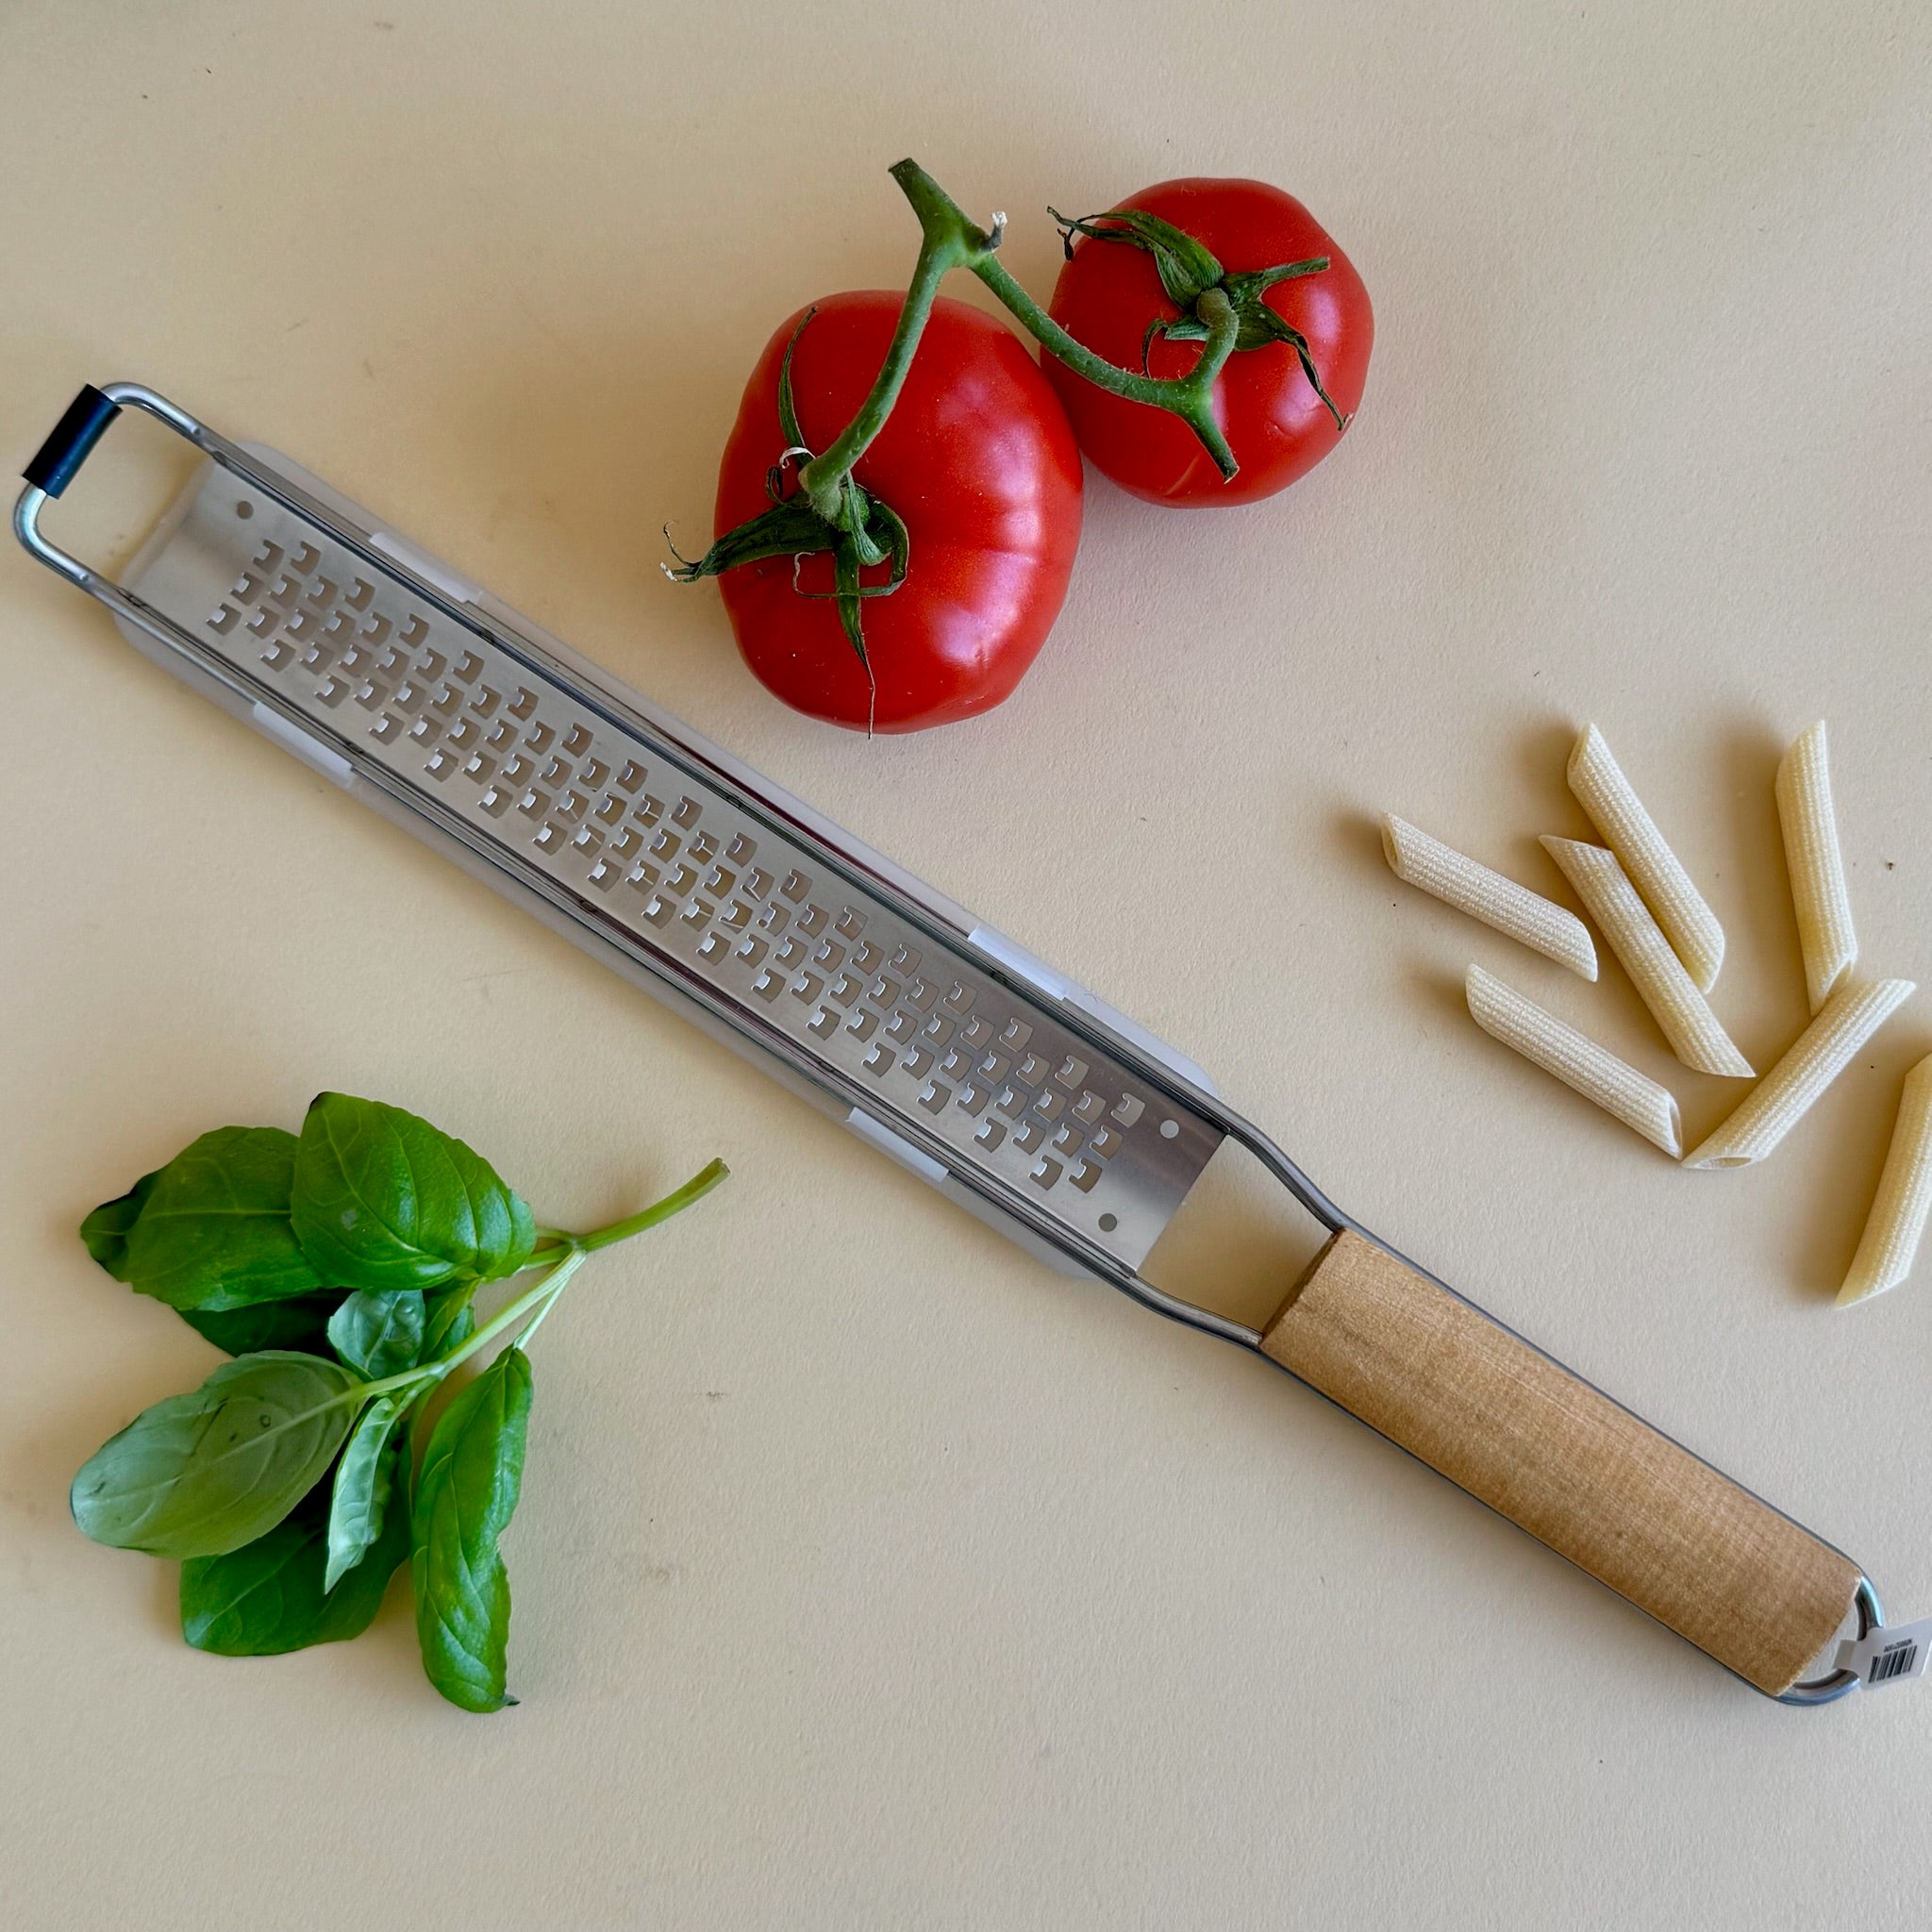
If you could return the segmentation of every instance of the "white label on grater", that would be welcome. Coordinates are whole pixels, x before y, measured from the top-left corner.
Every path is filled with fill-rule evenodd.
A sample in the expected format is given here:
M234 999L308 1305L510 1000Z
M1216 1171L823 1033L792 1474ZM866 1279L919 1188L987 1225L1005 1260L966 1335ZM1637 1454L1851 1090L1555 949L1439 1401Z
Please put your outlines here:
M1923 1676L1932 1649L1932 1617L1910 1624L1875 1628L1861 1639L1841 1641L1837 1657L1837 1669L1856 1672L1862 1686L1875 1689Z

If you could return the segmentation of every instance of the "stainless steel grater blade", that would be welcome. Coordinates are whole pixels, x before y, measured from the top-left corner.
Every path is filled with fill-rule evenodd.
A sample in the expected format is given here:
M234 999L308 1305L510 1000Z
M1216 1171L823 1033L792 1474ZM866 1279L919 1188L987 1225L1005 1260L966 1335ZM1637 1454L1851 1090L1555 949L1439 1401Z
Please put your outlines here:
M1851 1612L1864 1634L1883 1618L1858 1568L1378 1242L1324 1197L1270 1139L1222 1103L1205 1074L1174 1049L654 707L283 457L221 437L149 389L124 382L81 393L27 469L15 528L30 553L108 606L137 648L691 1017L930 1183L1057 1267L1099 1276L1158 1312L1268 1355L1774 1696L1822 1703L1857 1681L1846 1672L1800 1682L1801 1671ZM1141 1277L1141 1265L1224 1139L1252 1153L1334 1237L1263 1332L1175 1298ZM38 524L123 407L144 410L208 457L118 584L52 544Z

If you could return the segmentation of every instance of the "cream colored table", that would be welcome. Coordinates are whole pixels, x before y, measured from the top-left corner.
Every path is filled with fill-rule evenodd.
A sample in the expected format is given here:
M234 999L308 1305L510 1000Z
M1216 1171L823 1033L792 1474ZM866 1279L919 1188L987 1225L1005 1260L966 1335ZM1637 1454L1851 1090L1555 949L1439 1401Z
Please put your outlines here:
M1719 1004L1747 1054L1774 1055L1804 1011L1769 783L1780 742L1828 715L1862 941L1874 967L1932 980L1932 658L1926 654L1926 40L1906 6L1292 8L219 5L22 0L0 11L0 152L8 182L0 333L0 449L22 460L81 379L142 376L232 431L275 441L1197 1056L1356 1212L1862 1559L1899 1616L1931 1609L1932 1276L1851 1314L1832 1310L1905 1067L1932 1043L1922 994L1768 1168L1688 1175L1474 1033L1453 986L1475 958L1664 1074L1671 1066L1617 972L1592 991L1403 891L1381 870L1365 815L1391 806L1536 879L1536 832L1582 829L1560 782L1567 733L1594 715L1630 761L1732 936ZM1920 1926L1932 1917L1923 1850L1932 1692L1864 1693L1821 1713L1780 1709L1267 1367L1046 1273L135 658L93 608L8 548L0 564L8 725L0 785L10 913L0 935L0 1622L10 1674L0 1771L0 1918L27 1929L257 1926ZM1043 291L1058 258L1043 204L1084 208L1181 171L1255 172L1301 192L1352 250L1379 312L1370 396L1346 447L1283 500L1226 516L1163 516L1094 484L1077 583L1054 640L1014 702L976 725L871 746L780 710L740 667L715 593L661 579L659 525L696 539L742 375L774 319L815 293L904 277L912 230L883 169L912 150L972 206L1012 209L1011 264ZM211 1660L179 1644L164 1569L84 1543L65 1519L68 1474L130 1411L205 1370L202 1343L92 1270L71 1233L80 1212L208 1124L295 1119L320 1086L393 1096L475 1140L555 1219L605 1216L719 1151L736 1171L724 1195L586 1281L541 1339L526 1502L512 1533L514 1711L468 1719L426 1691L400 1592L361 1641L267 1663ZM1193 1263L1202 1291L1264 1295L1239 1220ZM151 500L103 475L92 539L111 552ZM1679 1076L1693 1137L1725 1106L1718 1082Z

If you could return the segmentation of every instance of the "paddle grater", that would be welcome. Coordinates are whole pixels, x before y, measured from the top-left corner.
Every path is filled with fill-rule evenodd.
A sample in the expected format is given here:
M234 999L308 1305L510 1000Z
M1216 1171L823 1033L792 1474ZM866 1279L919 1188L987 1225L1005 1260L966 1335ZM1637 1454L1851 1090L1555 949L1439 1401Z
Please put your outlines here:
M137 648L783 1080L792 1090L1053 1267L1103 1279L1155 1311L1263 1354L1457 1482L1768 1693L1797 1704L1829 1701L1860 1681L1850 1670L1800 1679L1848 1616L1864 1639L1884 1618L1857 1565L1623 1408L1368 1233L1333 1204L1181 1054L634 693L285 458L225 439L148 388L121 383L82 391L26 470L14 527L29 553L108 606ZM1331 1237L1260 1331L1164 1292L1139 1273L1149 1252L1224 1141L1251 1153ZM103 576L41 535L41 507L62 492L123 407L146 411L208 458L159 522L121 583Z

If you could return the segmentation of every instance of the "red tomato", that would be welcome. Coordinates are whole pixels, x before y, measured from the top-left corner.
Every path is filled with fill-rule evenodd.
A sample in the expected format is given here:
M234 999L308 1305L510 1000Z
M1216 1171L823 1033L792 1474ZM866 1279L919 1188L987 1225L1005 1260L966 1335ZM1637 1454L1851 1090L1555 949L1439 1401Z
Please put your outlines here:
M1049 357L1044 366L1085 453L1115 483L1150 502L1181 506L1241 505L1273 494L1303 475L1339 442L1341 432L1307 380L1291 345L1274 342L1233 354L1215 385L1215 414L1240 466L1236 478L1224 484L1212 459L1179 417L1103 391ZM1327 254L1329 269L1276 284L1261 298L1306 337L1324 388L1344 417L1354 414L1362 395L1374 332L1368 292L1351 263L1298 200L1264 183L1246 179L1186 178L1158 184L1116 205L1155 214L1203 242L1227 272L1246 272ZM1049 312L1076 341L1120 366L1138 371L1149 322L1175 317L1151 254L1123 242L1083 237L1058 277ZM1200 344L1154 339L1146 366L1156 377L1183 376L1200 357Z
M856 480L903 519L910 538L908 574L892 595L865 599L861 617L876 699L832 600L832 558L824 553L794 559L769 558L728 570L718 579L742 657L756 676L783 702L816 718L856 728L905 732L972 717L1008 698L1036 656L1061 607L1079 537L1082 493L1080 455L1063 411L1022 341L997 321L961 302L937 300L890 419L853 468ZM822 300L792 351L791 382L801 438L812 451L825 450L855 414L882 363L904 297L897 291L852 291ZM766 476L784 450L776 396L783 354L800 320L796 314L777 327L750 378L722 461L714 525L721 536L767 508ZM868 585L888 575L880 568L864 574Z

